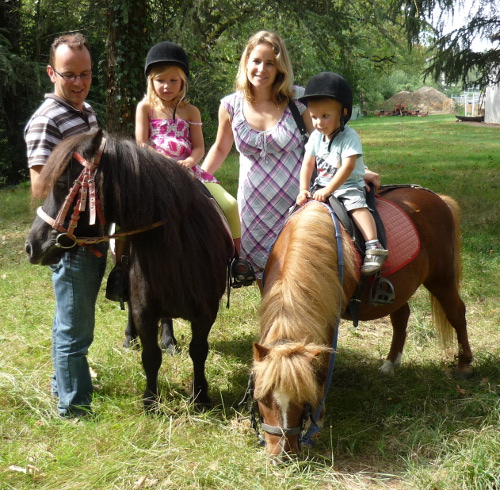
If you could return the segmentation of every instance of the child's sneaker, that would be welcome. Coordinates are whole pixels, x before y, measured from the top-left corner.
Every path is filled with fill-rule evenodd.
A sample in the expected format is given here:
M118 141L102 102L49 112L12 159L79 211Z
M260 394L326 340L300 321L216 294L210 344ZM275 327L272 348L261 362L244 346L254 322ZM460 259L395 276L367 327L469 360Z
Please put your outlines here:
M380 271L384 263L388 256L388 250L381 248L372 248L366 250L365 253L364 262L361 268L361 273L364 275L371 275L375 274Z

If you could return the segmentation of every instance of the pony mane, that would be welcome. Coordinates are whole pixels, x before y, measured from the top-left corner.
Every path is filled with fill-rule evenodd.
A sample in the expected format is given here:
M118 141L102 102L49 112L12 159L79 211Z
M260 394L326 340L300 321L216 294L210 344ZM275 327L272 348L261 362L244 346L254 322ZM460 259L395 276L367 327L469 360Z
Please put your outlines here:
M259 309L261 340L261 344L270 344L282 339L327 345L329 345L333 334L334 321L345 308L346 300L338 277L337 254L337 246L333 223L329 213L324 205L312 201L288 220L289 238L280 275L264 295ZM354 262L348 255L353 253L351 247L345 242L344 251L346 256L344 275L355 277Z
M123 232L137 229L161 220L165 225L149 232L132 235L128 238L131 248L131 258L141 264L141 271L147 284L153 285L164 307L171 312L175 310L177 316L214 314L212 305L218 302L225 288L227 264L232 254L232 240L211 200L203 193L204 185L196 180L191 170L147 147L139 147L134 141L105 135L106 143L100 166L103 208L108 221L113 221L120 225Z

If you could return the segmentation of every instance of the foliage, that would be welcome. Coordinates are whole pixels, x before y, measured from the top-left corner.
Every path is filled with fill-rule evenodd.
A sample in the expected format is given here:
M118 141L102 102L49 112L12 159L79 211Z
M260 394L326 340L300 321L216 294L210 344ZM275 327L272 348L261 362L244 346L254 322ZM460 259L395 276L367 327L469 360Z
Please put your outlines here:
M271 3L258 0L69 0L13 0L0 3L0 18L6 27L0 34L0 79L2 93L0 110L0 184L15 183L26 177L25 148L22 136L22 128L41 101L44 93L53 90L45 72L50 44L58 34L79 30L89 38L94 59L94 75L89 101L97 112L100 125L114 132L132 136L136 104L145 93L144 60L149 47L158 41L171 40L183 45L189 55L192 75L189 84L189 99L201 110L207 147L213 142L217 128L217 115L220 99L232 90L238 63L244 44L251 34L263 28L276 31L284 37L291 54L297 84L304 85L311 76L322 70L338 71L348 79L354 91L356 103L362 104L364 109L376 108L382 99L405 86L416 87L425 61L425 52L418 48L410 55L405 43L404 12L395 12L386 0L279 0Z
M225 297L211 335L207 372L214 409L196 414L188 402L192 366L188 354L190 327L185 321L175 321L176 334L183 352L175 358L165 354L159 380L163 397L162 416L145 416L140 399L144 381L139 351L121 348L127 313L104 298L104 284L97 302L95 339L89 353L95 389L92 418L60 420L50 393L51 357L50 329L54 304L49 268L28 264L23 249L24 238L34 216L36 203L30 204L29 188L24 185L0 190L0 326L0 466L0 488L26 489L167 488L269 489L273 488L404 489L497 489L500 485L498 466L500 450L499 306L498 179L500 147L499 128L457 124L451 116L431 116L424 118L367 118L350 124L361 134L367 165L381 173L383 183L417 183L454 196L462 206L464 274L462 292L466 304L470 338L475 357L475 376L468 380L454 380L449 366L454 360L439 350L430 318L427 294L421 289L412 300L407 342L400 370L389 379L377 371L390 346L391 328L386 318L376 322L361 322L356 330L347 322L342 322L332 388L328 396L325 425L313 447L300 458L278 467L270 463L257 443L246 411L238 405L244 392L258 325L256 311L260 299L256 286L231 292L231 308L225 309ZM235 193L238 168L237 157L231 156L218 175L225 187Z
M11 36L7 29L0 29L0 175L0 185L13 184L18 182L26 177L23 154L18 151L23 142L23 130L25 118L29 117L32 106L29 102L30 95L37 90L37 82L40 77L40 70L36 63L23 60L18 51L16 44L17 40ZM18 16L0 8L0 19L14 19Z
M108 12L109 22L107 46L107 56L105 76L106 80L107 118L107 126L110 131L117 134L134 136L135 108L144 90L144 66L143 62L144 29L146 17L146 3L142 0L110 0L108 4Z
M457 2L453 0L392 0L393 6L398 15L403 11L405 16L405 22L408 42L412 45L419 42L421 34L426 31L432 31L430 51L431 59L425 73L437 80L444 74L448 83L460 82L465 86L475 83L482 87L490 83L500 83L500 8L498 2L487 0L473 0L474 13L463 27L458 28L449 33L444 33L444 15L449 13L453 15L457 7ZM475 38L490 39L495 46L481 53L475 52L471 46ZM432 28L429 22L436 16L436 9L442 10L436 21L436 27Z

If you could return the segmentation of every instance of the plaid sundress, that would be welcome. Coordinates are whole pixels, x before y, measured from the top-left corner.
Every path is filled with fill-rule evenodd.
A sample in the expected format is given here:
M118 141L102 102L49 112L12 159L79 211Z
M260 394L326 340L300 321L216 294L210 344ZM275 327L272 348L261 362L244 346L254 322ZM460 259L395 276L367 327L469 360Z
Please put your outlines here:
M289 208L294 204L299 191L299 175L304 152L304 143L290 110L287 106L281 118L274 127L266 131L257 131L249 126L243 114L243 98L240 93L234 93L222 99L222 103L230 115L236 150L240 153L239 183L237 195L240 217L242 223L241 256L246 258L252 263L258 278L262 277L269 250L282 227ZM305 106L296 100L295 102L301 114L305 110Z

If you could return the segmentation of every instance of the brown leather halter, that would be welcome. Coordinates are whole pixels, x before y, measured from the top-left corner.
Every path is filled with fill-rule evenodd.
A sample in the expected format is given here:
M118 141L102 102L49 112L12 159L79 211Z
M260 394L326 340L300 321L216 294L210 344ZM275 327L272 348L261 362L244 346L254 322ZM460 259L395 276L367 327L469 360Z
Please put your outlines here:
M89 162L78 153L74 152L73 156L83 167L82 171L70 190L61 209L55 219L49 216L40 205L36 214L60 233L56 238L55 247L69 249L77 245L85 246L105 242L111 239L139 233L153 229L163 225L164 221L158 221L152 224L136 230L97 237L75 237L74 233L80 218L80 214L86 210L88 200L89 210L89 225L96 225L96 217L102 225L106 224L99 197L95 187L95 175L107 140L103 137L100 146L96 154ZM67 229L63 226L70 208L78 195ZM67 245L60 241L69 237L71 244Z

